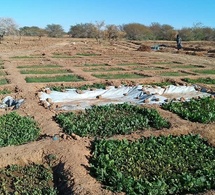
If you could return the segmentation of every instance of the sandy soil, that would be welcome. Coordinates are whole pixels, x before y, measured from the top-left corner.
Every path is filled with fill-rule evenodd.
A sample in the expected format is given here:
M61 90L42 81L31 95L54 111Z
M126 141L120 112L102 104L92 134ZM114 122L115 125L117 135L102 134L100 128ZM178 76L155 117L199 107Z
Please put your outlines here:
M54 122L53 116L58 112L52 109L47 109L40 105L37 94L41 89L50 85L50 83L26 83L25 80L26 75L21 74L17 66L25 65L52 64L58 64L78 75L84 78L86 81L71 83L52 83L52 85L62 85L75 86L97 82L107 82L118 86L121 82L131 84L159 82L169 79L183 85L182 77L169 77L159 76L159 72L183 71L190 74L186 77L193 78L201 77L202 75L193 73L190 69L176 69L168 65L168 62L185 65L200 65L205 67L205 69L214 69L215 65L213 55L209 55L208 50L212 51L214 48L214 43L205 43L193 42L184 43L184 46L190 49L178 51L174 48L175 42L144 42L145 45L151 46L155 44L165 44L169 46L159 51L136 51L140 46L138 42L132 42L120 41L111 45L107 41L100 44L93 40L85 40L66 38L58 39L44 38L40 39L23 37L20 41L17 37L6 37L0 46L0 57L4 62L4 71L8 74L5 76L10 82L9 84L0 86L0 89L8 88L14 92L10 95L17 99L24 98L26 102L16 111L23 116L32 116L38 123L41 129L41 139L21 146L12 146L0 148L0 168L10 164L24 164L32 162L39 163L43 162L44 156L50 154L55 154L60 160L63 170L69 174L69 184L74 194L81 195L110 195L115 193L105 190L89 173L89 168L88 159L90 156L90 146L91 138L81 138L77 136L71 137L65 136L62 132L61 128ZM135 133L125 136L116 136L117 139L124 137L131 139L135 139L141 136L146 136L155 135L155 136L172 134L176 135L192 133L199 134L208 140L215 147L215 125L195 123L183 120L176 115L161 109L155 105L149 107L156 108L162 116L168 119L172 125L171 129L166 129L159 131L146 131L140 134ZM166 68L158 71L152 70L145 72L142 70L135 70L130 66L122 67L125 72L136 72L149 75L150 77L139 79L107 80L99 79L95 78L91 73L83 70L83 64L104 63L108 64L108 67L118 67L119 63L143 63L145 67L156 66L154 65ZM93 53L98 54L95 56L82 56L79 58L52 58L53 53L63 53L71 56L80 53ZM36 55L40 58L24 59L10 58L14 56L28 56L31 55ZM0 114L4 114L11 111L5 110L0 110ZM215 194L214 190L203 194L211 195ZM205 86L209 89L214 90L214 86ZM203 75L205 77L209 76L215 79L215 75ZM53 135L58 136L58 140L53 139ZM67 194L71 194L71 191L67 189ZM201 52L195 48L202 48ZM6 95L1 95L2 99Z

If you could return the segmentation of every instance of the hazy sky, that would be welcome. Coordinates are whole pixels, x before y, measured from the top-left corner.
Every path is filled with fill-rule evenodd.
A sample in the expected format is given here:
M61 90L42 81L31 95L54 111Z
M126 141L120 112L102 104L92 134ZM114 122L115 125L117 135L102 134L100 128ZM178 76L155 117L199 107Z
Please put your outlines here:
M19 27L28 26L37 26L44 29L49 24L60 24L66 32L69 30L70 26L83 23L93 23L103 21L107 24L112 24L119 25L131 23L140 23L149 26L152 22L157 22L160 24L168 24L172 26L176 29L180 29L184 27L193 27L194 24L201 23L205 26L215 28L215 0L0 0L0 18L5 17L13 18Z

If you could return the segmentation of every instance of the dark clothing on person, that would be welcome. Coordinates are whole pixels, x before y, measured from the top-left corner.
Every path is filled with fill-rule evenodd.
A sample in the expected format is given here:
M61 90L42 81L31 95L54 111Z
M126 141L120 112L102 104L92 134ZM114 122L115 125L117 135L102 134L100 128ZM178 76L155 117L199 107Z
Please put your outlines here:
M181 45L182 40L180 36L178 35L177 34L176 40L177 44L177 48L178 50L182 48L182 43Z

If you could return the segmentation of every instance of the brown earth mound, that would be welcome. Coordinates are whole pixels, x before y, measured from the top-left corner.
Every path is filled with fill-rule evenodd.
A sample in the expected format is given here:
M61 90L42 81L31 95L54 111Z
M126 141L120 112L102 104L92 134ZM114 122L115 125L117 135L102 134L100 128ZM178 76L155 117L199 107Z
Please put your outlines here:
M150 52L151 51L151 47L146 45L142 45L136 50L139 51L145 51Z

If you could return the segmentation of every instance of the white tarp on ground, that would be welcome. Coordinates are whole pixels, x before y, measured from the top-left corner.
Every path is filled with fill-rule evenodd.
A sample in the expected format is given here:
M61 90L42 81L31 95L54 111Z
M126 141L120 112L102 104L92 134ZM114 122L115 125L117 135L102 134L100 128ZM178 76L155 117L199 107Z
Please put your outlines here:
M69 89L64 92L52 91L48 94L43 91L40 95L40 101L46 101L49 99L48 105L50 101L54 103L60 103L58 109L63 110L78 110L88 108L93 105L103 105L113 103L122 103L127 102L137 104L161 104L165 103L168 99L173 100L171 99L180 100L181 97L186 101L193 97L197 97L210 96L211 94L202 89L202 91L196 90L196 86L180 86L170 85L164 88L160 87L145 86L140 85L136 86L123 86L117 87L111 86L106 89L85 90L81 91L81 93L76 90L78 89Z
M24 101L24 99L21 99L17 100L13 98L10 96L6 96L2 101L1 103L0 101L0 109L5 109L9 107L13 107L13 109L18 109Z

